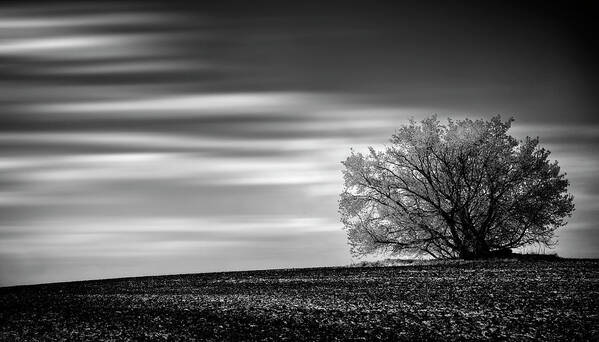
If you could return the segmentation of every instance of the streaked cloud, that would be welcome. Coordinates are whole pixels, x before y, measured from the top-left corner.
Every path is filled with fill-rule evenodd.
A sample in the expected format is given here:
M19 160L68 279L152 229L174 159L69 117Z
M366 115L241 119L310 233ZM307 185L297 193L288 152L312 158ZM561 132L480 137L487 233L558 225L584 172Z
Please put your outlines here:
M42 104L28 107L30 111L46 113L58 113L62 115L72 114L78 116L89 115L114 116L121 117L129 115L134 115L140 117L157 116L162 117L180 114L185 114L193 116L202 115L216 115L237 114L251 112L257 113L274 112L280 115L281 112L297 109L298 105L302 104L306 105L311 102L305 99L306 95L289 93L235 93L231 94L208 94L142 99L137 99L122 101L109 101L82 103Z
M139 11L129 13L121 13L117 12L102 14L56 15L48 17L47 13L44 15L0 15L0 29L9 30L42 29L46 30L51 29L57 29L83 27L110 26L116 25L135 26L142 24L170 23L174 18L170 15L163 13L146 13Z
M130 74L137 74L141 73L148 74L154 73L161 74L166 74L179 71L183 72L193 68L210 68L210 65L202 65L199 63L192 63L191 61L166 59L164 60L135 61L122 61L118 60L113 62L88 63L81 66L56 66L37 69L32 72L51 75L70 75L74 76L81 75L93 75Z
M538 135L569 176L578 207L569 226L561 231L561 256L598 256L587 241L595 241L599 196L597 150L599 132L589 56L577 27L566 27L537 11L521 18L507 10L488 11L473 7L471 16L450 5L433 12L425 5L398 6L358 4L350 9L324 4L273 4L265 11L258 3L243 9L206 4L182 5L101 2L95 3L0 5L0 284L8 284L161 273L346 264L350 261L337 213L337 199L342 186L341 163L351 147L362 152L369 146L381 149L396 128L412 117L419 119L435 113L441 118L488 117L497 114L516 117L512 132L519 137ZM515 19L507 27L503 18Z
M153 50L152 46L156 44L158 40L166 40L170 37L166 35L148 34L99 34L89 35L78 34L74 35L50 36L43 38L35 38L9 39L0 42L0 56L11 57L21 57L48 58L64 60L113 58L125 58L146 56L150 54L157 56L168 52L164 50Z
M316 218L273 216L243 216L206 218L160 217L150 219L134 218L122 220L109 220L100 216L88 221L67 220L53 221L45 220L36 224L31 223L27 226L0 227L0 256L3 261L3 269L10 268L16 263L22 263L21 269L15 273L28 280L37 263L46 270L38 274L45 281L57 280L65 271L61 269L67 265L77 265L83 260L83 265L100 268L94 277L112 277L121 275L142 258L149 260L170 260L184 258L187 262L170 265L173 272L191 272L196 268L213 262L218 266L218 259L224 259L234 267L248 267L241 260L278 259L272 263L273 267L307 266L316 261L312 256L301 257L304 249L318 250L320 255L318 262L322 265L334 265L343 259L345 246L338 223ZM76 279L87 278L84 272L70 275ZM340 256L329 257L340 252ZM143 270L147 266L137 265ZM108 262L112 267L106 268Z

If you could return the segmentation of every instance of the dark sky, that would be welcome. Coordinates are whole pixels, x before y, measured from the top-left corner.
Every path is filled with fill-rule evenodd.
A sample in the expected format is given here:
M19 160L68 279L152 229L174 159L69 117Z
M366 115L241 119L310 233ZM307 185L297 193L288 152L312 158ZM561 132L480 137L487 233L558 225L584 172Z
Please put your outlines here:
M522 6L514 2L441 4L416 2L367 4L345 2L281 4L277 2L219 2L193 6L167 2L148 5L133 2L0 5L0 285L149 274L348 264L351 260L337 212L337 199L342 187L341 164L351 148L381 147L400 124L437 113L440 118L488 118L497 114L516 119L511 132L517 137L538 136L567 173L578 208L567 226L559 231L560 243L555 252L568 257L598 257L599 163L599 118L596 114L596 59L593 21L597 12L588 2Z

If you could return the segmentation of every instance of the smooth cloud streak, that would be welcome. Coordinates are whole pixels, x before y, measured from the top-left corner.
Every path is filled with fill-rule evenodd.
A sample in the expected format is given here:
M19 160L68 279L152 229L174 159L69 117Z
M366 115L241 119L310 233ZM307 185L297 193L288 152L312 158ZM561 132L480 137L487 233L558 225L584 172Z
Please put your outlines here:
M571 27L553 35L543 25L555 20L531 20L529 15L473 10L475 17L456 12L452 5L435 14L418 5L397 9L381 5L356 11L321 4L314 8L275 6L265 11L257 5L244 10L199 4L185 9L102 3L0 6L0 181L0 284L8 284L114 276L234 269L347 264L350 260L337 214L337 199L342 187L341 164L351 147L364 152L369 145L381 149L396 128L413 116L417 120L437 112L440 118L489 117L497 113L516 116L512 132L520 138L539 135L569 176L578 209L561 236L565 242L559 253L565 256L597 255L585 241L596 241L599 166L595 154L599 141L593 94L581 47L571 45L581 36ZM514 19L507 27L504 18Z
M119 118L129 115L133 115L137 117L145 117L152 116L167 117L179 114L186 114L192 116L206 115L217 116L245 113L250 112L263 114L267 112L279 115L284 112L297 109L299 105L307 105L312 102L300 94L286 93L235 93L231 94L204 94L184 96L118 101L110 101L78 103L45 104L30 106L25 109L36 112L65 115L71 114L80 117L87 114L105 117L115 116Z

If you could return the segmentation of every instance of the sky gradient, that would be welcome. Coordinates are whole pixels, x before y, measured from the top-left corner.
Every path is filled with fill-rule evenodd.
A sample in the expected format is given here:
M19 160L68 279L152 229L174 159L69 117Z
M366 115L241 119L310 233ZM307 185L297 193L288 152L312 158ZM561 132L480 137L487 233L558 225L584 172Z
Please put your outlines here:
M252 269L343 265L352 262L337 211L337 198L342 189L341 163L352 148L381 147L401 123L435 114L442 118L488 118L497 114L516 119L511 131L515 137L538 136L569 177L577 208L567 227L558 231L560 245L553 251L567 257L599 257L599 180L599 120L596 96L597 74L591 11L587 6L555 7L462 4L346 5L332 1L329 5L228 2L194 7L93 2L88 3L0 5L0 285L6 285L127 276Z

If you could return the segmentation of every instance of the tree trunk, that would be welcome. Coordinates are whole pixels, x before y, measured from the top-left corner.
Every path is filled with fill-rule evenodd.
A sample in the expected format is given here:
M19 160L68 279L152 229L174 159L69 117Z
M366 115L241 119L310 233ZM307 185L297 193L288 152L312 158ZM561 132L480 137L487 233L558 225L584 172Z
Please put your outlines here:
M465 248L464 248L459 251L459 258L462 259L466 260L470 260L474 259L474 253Z
M468 246L464 246L458 251L459 255L459 258L467 260L482 259L491 258L492 254L489 247L486 242L482 239L476 239Z
M474 255L475 253L475 259L485 259L490 257L491 255L490 250L487 244L484 241L480 241L476 243L475 248Z

